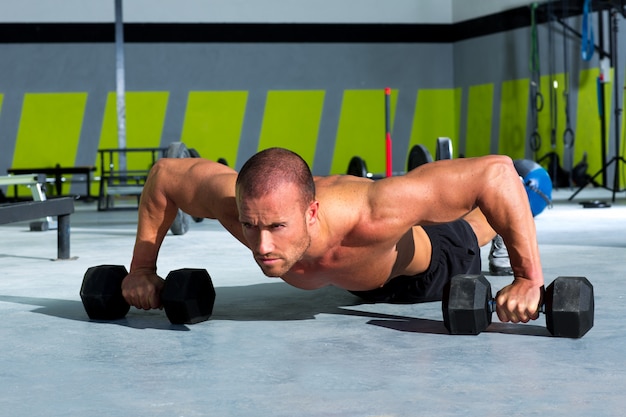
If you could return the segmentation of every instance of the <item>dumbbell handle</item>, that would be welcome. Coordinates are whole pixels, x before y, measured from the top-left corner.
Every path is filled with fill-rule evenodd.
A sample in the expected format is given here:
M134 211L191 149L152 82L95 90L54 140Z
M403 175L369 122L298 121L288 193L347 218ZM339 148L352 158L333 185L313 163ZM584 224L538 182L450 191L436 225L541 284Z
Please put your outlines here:
M541 300L542 300L538 307L538 311L541 313L545 314L546 312L546 307L544 302L543 302L545 295L545 286L541 286L540 290L541 294ZM489 308L491 313L497 312L496 311L496 303L494 298L489 299Z
M496 312L496 303L494 298L490 299L488 303L491 314ZM546 310L545 303L543 303L538 307L538 311L545 314Z

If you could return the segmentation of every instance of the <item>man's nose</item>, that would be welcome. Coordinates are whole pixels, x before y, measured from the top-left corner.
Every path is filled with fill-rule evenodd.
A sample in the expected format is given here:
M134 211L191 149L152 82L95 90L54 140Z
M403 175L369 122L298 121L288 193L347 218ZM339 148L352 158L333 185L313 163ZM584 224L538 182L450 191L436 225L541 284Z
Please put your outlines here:
M274 248L273 240L270 232L263 230L259 232L258 243L258 250L259 254L264 255L269 254L273 252Z

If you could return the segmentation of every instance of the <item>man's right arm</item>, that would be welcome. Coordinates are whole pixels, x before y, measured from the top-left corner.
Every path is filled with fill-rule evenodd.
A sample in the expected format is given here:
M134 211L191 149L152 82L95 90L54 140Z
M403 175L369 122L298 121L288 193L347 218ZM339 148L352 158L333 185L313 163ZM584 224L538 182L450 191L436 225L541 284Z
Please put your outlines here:
M218 219L230 232L240 239L240 229L235 201L235 184L237 172L223 165L207 160L194 158L174 159L165 158L158 161L151 170L144 186L138 210L138 222L136 239L129 274L122 283L122 292L127 302L138 308L148 309L161 307L160 292L164 282L157 274L157 259L162 242L175 218L179 208L194 217Z

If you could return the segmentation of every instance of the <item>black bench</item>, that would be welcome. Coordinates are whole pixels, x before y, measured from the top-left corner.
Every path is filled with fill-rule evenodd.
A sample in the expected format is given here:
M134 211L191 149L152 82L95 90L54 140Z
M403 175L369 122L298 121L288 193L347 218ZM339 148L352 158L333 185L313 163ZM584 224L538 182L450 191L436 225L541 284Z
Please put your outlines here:
M85 175L86 193L80 196L88 201L92 201L91 191L92 173L96 171L96 166L83 166L61 167L58 163L53 167L18 168L11 168L7 169L7 173L16 175L23 174L32 174L30 173L45 174L47 177L54 178L55 189L57 197L62 195L62 186L65 179L64 175ZM15 196L17 199L17 192L15 192Z
M110 210L114 209L114 196L133 196L137 198L137 203L142 192L144 184L150 169L158 159L165 156L168 148L158 147L151 148L146 146L145 148L120 148L98 149L101 170L100 179L100 187L98 199L98 211ZM139 154L149 155L150 165L145 169L132 170L128 169L121 169L116 164L120 157L126 158L131 155L136 156Z
M22 221L36 219L48 216L58 216L57 239L58 259L70 259L70 222L69 215L74 212L74 199L70 197L64 198L58 198L42 201L36 201L4 204L0 204L0 224L5 224Z

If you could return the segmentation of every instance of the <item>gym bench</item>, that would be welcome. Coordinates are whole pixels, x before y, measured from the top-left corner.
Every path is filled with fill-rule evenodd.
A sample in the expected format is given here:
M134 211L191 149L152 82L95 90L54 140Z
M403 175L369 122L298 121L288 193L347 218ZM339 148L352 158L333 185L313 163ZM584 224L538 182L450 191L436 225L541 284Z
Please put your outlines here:
M74 212L74 199L70 197L65 197L42 201L36 201L17 203L0 204L0 224L4 224L41 218L51 216L57 216L57 259L70 259L70 224L69 215Z
M139 204L139 198L143 189L143 185L148 175L149 170L160 157L165 156L166 148L154 147L156 148L121 148L99 149L101 173L100 178L100 188L98 198L98 211L114 210L114 196L135 196ZM149 155L150 163L148 169L136 170L121 169L115 165L119 162L119 156L127 157L130 153L132 155L143 154Z
M65 175L72 175L70 182L83 182L83 180L75 180L72 176L77 175L84 176L84 181L86 185L85 194L79 196L87 201L91 201L93 197L91 194L92 173L96 170L96 166L83 166L61 167L60 164L56 164L55 167L16 168L11 168L7 169L7 174L30 174L32 173L43 174L54 179L50 181L55 185L54 189L57 197L62 195L62 185L66 180ZM17 191L15 191L15 196L17 199Z
M33 201L46 201L45 186L47 182L46 176L43 174L34 174L29 174L12 175L4 176L0 176L0 186L12 186L16 187L19 185L27 186L31 192ZM51 216L46 216L45 220L41 221L31 222L30 227L31 231L43 231L57 229L57 221ZM17 197L17 189L15 193Z

